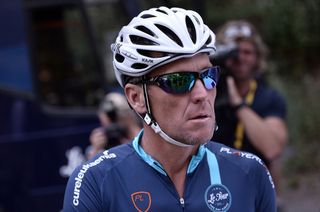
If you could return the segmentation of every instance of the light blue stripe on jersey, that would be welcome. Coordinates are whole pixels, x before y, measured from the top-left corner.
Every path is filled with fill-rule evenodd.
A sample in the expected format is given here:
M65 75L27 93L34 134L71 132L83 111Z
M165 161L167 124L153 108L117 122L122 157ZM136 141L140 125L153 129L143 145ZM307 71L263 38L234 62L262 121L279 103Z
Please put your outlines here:
M162 174L166 176L167 175L163 168L162 167L160 163L155 160L148 154L147 154L139 144L139 140L140 140L143 134L143 130L141 130L139 134L134 138L133 142L133 146L135 150L143 160L147 163L152 167Z
M198 151L196 155L193 155L189 165L187 171L188 174L193 172L196 168L203 158L205 154L206 150L205 152L206 147L205 149L204 145L200 145Z
M219 167L215 154L213 153L208 149L206 149L207 156L207 160L209 168L210 175L211 185L216 184L221 184L221 179L220 174Z
M137 135L133 141L133 146L135 150L142 159L151 166L159 172L164 175L167 175L160 163L154 159L148 154L146 153L140 145L139 142L140 141L143 134L143 130L142 129L138 135ZM206 148L205 149L204 145L200 145L200 146L196 155L193 155L188 167L187 172L188 174L193 172L204 157Z

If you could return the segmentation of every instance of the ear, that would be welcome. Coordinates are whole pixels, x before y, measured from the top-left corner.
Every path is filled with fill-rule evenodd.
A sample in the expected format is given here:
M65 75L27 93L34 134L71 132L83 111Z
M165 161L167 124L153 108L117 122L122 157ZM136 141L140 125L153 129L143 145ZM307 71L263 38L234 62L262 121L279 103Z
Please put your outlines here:
M145 103L144 99L143 90L141 86L128 83L128 84L125 85L124 91L128 101L131 107L137 112L141 114L145 113L146 111Z

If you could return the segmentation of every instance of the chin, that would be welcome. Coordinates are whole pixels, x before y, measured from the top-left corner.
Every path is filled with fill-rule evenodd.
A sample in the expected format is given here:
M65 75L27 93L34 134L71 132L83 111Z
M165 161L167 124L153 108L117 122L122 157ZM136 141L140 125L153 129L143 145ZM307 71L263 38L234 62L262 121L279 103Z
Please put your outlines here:
M202 134L199 134L198 139L199 144L203 144L206 143L211 140L211 139L213 135L213 130L211 129L209 130L207 130L200 133Z
M194 145L199 144L203 144L208 142L212 138L214 131L214 124L210 122L204 125L197 125L191 124L193 125L187 125L189 126L179 130L177 131L180 132L185 132L176 134L172 132L172 135L177 135L173 137L173 138L177 140L181 140L185 141L185 143Z
M198 135L205 140L210 140L212 138L214 131L215 125L211 122L209 123L208 123L204 126L202 126L196 129L194 129L194 132L197 132Z

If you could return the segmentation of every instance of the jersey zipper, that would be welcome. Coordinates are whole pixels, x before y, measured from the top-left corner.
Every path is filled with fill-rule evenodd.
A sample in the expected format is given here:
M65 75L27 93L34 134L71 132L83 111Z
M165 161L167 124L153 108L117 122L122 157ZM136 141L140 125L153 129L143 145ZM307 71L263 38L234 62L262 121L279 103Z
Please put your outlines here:
M185 212L185 201L183 197L180 197L178 191L177 191L173 182L169 176L168 174L167 177L168 180L171 184L178 198L179 198L179 202L183 212L184 210Z
M166 174L166 176L168 180L173 188L176 194L179 199L180 205L182 209L182 211L185 211L185 201L183 197L180 197L179 193L178 192L175 187L175 186L173 182L169 176L163 168L156 163L153 163L157 166L163 170ZM188 173L186 176L185 183L185 187L184 191L185 193L186 189L188 178Z
M185 201L184 197L179 197L181 198L179 199L182 210L183 211L185 211ZM186 174L185 183L184 189L184 193L187 191L187 186L189 179L189 178L188 174ZM184 194L182 195L184 196Z
M184 212L184 210L185 204L184 199L182 196L180 199L180 204Z

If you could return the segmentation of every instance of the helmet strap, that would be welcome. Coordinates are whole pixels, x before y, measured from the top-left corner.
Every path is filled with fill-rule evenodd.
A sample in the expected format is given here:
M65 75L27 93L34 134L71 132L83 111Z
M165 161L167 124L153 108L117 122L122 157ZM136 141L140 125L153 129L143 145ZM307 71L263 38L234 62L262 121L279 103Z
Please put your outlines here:
M146 82L142 84L143 87L144 97L147 111L144 116L143 119L145 123L153 129L155 133L160 135L165 141L174 145L182 147L189 147L193 145L191 145L185 144L176 140L172 138L163 131L152 115L152 113L149 99L148 94ZM141 118L143 117L139 115Z

